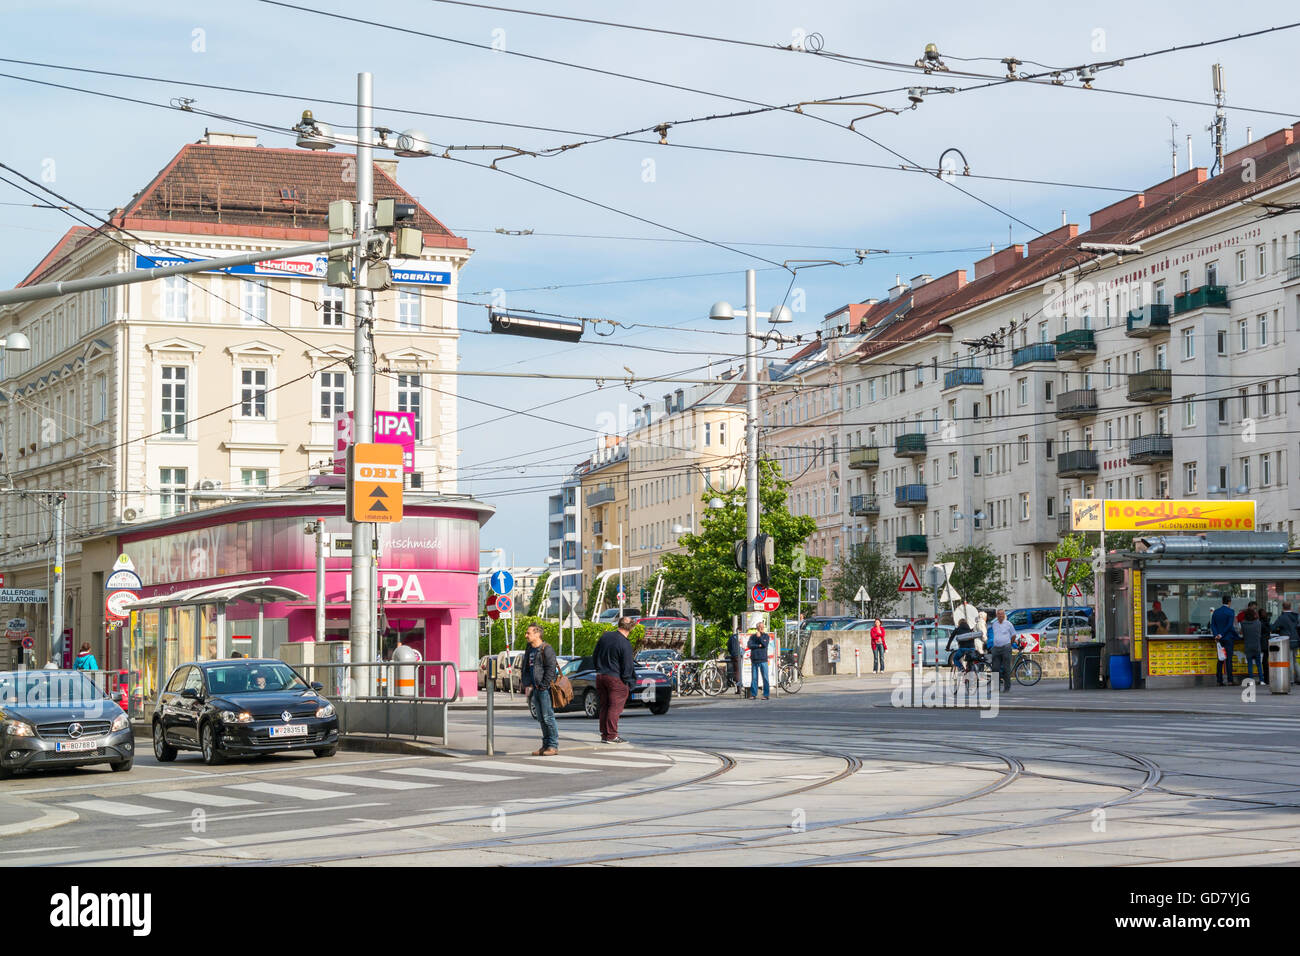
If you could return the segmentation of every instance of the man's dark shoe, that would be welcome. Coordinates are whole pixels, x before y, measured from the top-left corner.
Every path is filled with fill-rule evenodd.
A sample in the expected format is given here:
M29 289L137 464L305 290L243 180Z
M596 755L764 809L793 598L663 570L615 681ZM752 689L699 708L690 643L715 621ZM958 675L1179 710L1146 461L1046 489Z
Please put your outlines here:
M556 748L546 748L539 752L538 756L550 756L557 755L558 752Z

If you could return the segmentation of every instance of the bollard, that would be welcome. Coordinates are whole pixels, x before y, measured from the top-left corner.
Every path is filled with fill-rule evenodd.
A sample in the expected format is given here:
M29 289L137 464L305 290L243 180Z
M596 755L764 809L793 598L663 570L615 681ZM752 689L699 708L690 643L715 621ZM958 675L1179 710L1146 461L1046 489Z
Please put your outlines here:
M1286 694L1290 693L1291 677L1291 668L1289 642L1288 637L1270 637L1268 649L1269 685L1271 693L1278 694Z
M494 756L494 687L497 667L495 658L490 658L488 664L488 672L485 687L487 696L486 703L486 756Z
M861 678L860 657L860 648L854 648L855 662L855 676Z

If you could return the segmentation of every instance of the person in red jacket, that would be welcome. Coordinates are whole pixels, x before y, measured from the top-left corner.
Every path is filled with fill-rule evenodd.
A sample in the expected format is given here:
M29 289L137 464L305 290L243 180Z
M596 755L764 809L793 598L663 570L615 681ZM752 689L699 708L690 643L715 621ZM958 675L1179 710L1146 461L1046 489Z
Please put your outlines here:
M884 658L887 647L885 640L885 632L881 620L876 618L870 632L870 638L873 655L873 673L885 671Z

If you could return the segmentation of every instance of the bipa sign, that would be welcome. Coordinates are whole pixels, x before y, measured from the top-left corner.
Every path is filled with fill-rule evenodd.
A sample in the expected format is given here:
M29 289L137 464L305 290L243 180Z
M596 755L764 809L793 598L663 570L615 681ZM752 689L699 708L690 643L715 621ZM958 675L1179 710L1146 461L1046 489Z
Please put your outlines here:
M407 575L397 572L379 572L379 586L383 591L383 601L388 602L425 602L425 594L418 574ZM346 577L346 594L350 595L352 591L352 577L350 573Z
M403 447L403 472L414 473L414 452L416 425L414 412L397 412L376 410L373 442L378 443L397 444ZM335 418L334 475L346 475L346 449L355 442L353 412Z

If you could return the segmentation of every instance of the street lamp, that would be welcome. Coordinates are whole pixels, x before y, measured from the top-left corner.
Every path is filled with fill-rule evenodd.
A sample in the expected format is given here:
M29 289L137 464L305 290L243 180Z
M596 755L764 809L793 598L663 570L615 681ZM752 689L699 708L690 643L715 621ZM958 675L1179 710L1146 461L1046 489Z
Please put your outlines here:
M0 339L0 351L13 351L22 352L29 351L31 347L28 337L24 333L17 331L9 333L6 337Z
M986 519L986 514L981 510L977 510L972 514L967 514L959 511L955 513L955 517L960 520L964 520L968 518L972 518L976 521L982 521ZM974 528L973 524L966 525L968 546L973 546L973 532Z
M758 582L757 561L751 553L759 533L758 417L758 405L757 318L766 318L772 325L793 322L791 310L783 304L766 313L758 313L756 305L756 271L751 269L746 271L746 350L745 355L746 397L746 523L746 603L752 605L752 595ZM718 321L728 321L735 318L734 308L727 301L717 301L710 309L709 318Z
M1238 495L1243 495L1249 493L1249 487L1245 484L1241 484L1234 487L1223 487L1216 485L1210 485L1206 491L1210 494L1215 494L1226 493L1229 500L1231 500L1234 492Z
M623 576L624 557L622 553L623 551L623 526L620 521L619 528L619 544L615 545L607 541L603 547L603 551L619 551L618 583L619 618L623 617L625 592L624 591Z

